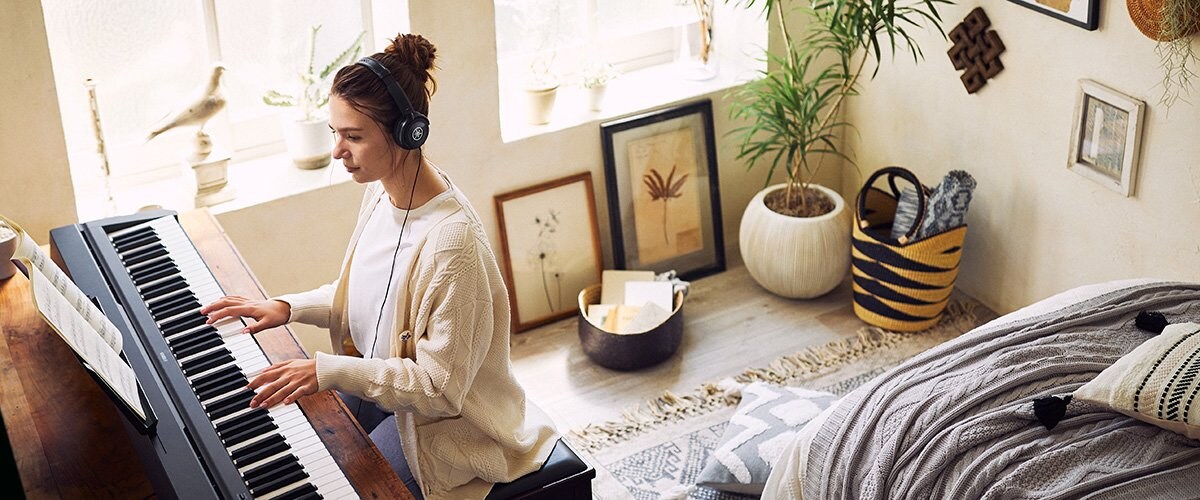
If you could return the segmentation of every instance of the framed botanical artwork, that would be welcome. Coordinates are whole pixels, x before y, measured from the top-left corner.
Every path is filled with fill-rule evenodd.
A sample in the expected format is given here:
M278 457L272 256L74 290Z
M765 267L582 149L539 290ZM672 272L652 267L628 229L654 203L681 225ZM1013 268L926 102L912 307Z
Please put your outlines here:
M1009 0L1012 2L1090 31L1096 30L1098 26L1099 0Z
M1139 157L1141 130L1145 103L1090 80L1081 80L1075 111L1068 169L1077 173L1128 197L1133 194Z
M585 287L601 282L602 261L591 173L585 172L495 196L496 211L499 224L502 258L512 310L513 331L518 332L576 314L579 294Z
M714 139L711 100L700 101L600 124L614 260L616 269L651 270L658 272L673 270L683 279L693 279L725 270L725 264L717 164Z

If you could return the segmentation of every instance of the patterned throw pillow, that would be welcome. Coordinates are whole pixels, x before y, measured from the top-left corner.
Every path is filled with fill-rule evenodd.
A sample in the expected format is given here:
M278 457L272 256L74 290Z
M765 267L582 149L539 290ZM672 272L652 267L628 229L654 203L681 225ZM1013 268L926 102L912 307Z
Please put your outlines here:
M919 215L918 210L918 205L917 192L915 188L910 187L903 190L898 200L892 226L891 237L893 240L897 240L908 232L917 221Z
M698 479L698 485L741 494L760 495L773 466L801 428L838 399L834 394L801 388L776 386L756 381L742 389L742 399L724 432L719 444L711 454Z
M1192 322L1168 325L1159 335L1148 340L1104 370L1094 379L1073 393L1072 398L1104 405L1134 418L1194 439L1200 439L1200 325Z

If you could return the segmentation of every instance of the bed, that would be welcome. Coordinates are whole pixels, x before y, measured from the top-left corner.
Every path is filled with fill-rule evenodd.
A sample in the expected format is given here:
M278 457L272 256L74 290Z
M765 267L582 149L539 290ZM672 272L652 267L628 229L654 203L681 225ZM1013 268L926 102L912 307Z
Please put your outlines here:
M1140 311L1161 311L1170 323L1200 322L1200 285L1137 279L1076 288L996 319L912 359L864 384L807 424L774 465L762 498L808 498L812 499L973 498L1200 498L1200 442L1091 403L1071 401L1057 425L1048 430L1033 413L1034 400L1071 394L1153 335L1133 325Z

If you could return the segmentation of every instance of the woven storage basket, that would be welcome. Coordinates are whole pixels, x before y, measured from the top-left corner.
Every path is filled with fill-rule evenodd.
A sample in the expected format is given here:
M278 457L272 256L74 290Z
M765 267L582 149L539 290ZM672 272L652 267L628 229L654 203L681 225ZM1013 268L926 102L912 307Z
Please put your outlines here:
M944 311L955 283L967 227L963 225L919 239L912 239L922 224L921 216L925 211L925 190L913 173L900 167L887 167L872 174L859 193L855 205L855 219L852 236L852 268L854 311L859 318L872 325L895 331L918 331L934 326ZM918 194L918 217L906 235L897 240L891 238L890 233L900 194L896 179L906 180L914 185ZM886 175L891 194L874 187L875 180Z

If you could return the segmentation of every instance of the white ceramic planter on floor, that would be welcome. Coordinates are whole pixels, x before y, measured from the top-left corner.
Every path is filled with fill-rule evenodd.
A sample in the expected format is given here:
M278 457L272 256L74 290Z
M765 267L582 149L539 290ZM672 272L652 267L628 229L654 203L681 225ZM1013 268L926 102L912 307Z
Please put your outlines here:
M850 224L851 214L842 197L833 190L817 185L810 185L830 197L835 203L834 211L820 216L807 218L787 216L770 210L763 201L768 192L785 188L785 184L776 184L761 191L752 198L743 215L739 235L739 246L746 267L753 278L765 289L780 296L791 298L810 298L822 295L837 287L845 277L849 268L850 254Z

